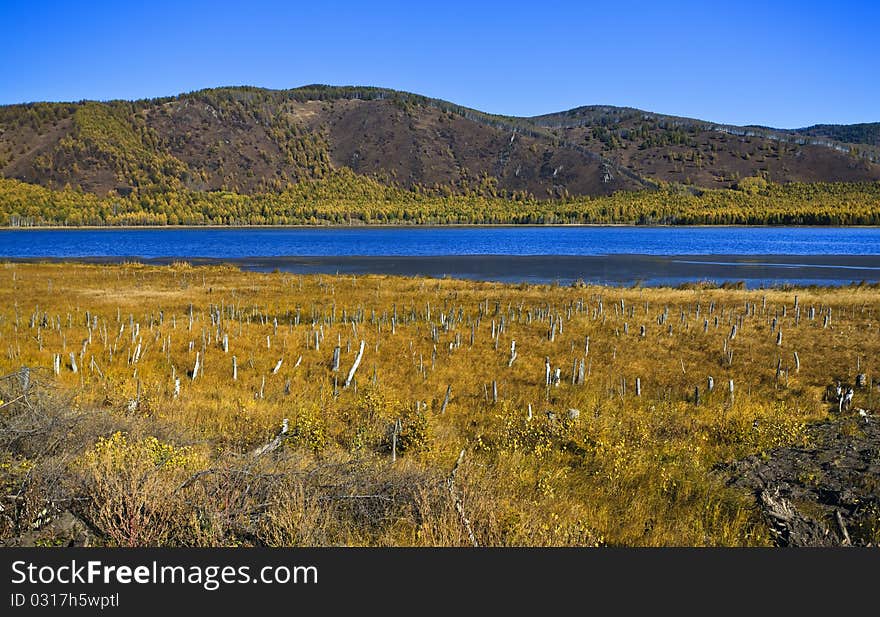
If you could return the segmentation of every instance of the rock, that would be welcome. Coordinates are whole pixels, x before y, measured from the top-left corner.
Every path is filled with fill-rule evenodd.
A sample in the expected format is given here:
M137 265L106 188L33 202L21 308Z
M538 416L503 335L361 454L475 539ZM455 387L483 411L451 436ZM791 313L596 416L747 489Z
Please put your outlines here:
M578 419L580 415L580 411L577 409L573 408L569 408L567 411L567 416L569 420L576 420Z

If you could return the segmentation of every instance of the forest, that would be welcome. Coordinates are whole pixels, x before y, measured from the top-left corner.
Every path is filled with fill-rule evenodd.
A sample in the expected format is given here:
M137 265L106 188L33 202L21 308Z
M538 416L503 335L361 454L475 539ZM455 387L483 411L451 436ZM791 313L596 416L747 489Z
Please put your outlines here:
M278 192L248 194L220 191L169 190L100 196L70 188L55 190L11 179L0 179L0 225L12 227L49 226L301 225L552 224L731 225L880 225L880 182L772 184L760 177L743 178L733 189L696 189L673 184L662 184L659 190L614 193L608 196L583 196L541 200L526 196L494 196L493 179L485 176L457 194L441 187L403 187L386 184L344 168L327 172L322 178L301 180Z

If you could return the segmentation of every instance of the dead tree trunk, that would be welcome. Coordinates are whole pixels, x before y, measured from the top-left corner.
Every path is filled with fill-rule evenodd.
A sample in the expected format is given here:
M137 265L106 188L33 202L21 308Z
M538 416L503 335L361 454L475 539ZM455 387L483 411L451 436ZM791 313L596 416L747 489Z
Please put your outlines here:
M365 341L361 340L359 351L352 366L344 383L343 387L346 388L350 385L357 369L362 359L365 345Z
M447 387L444 399L440 411L441 415L445 413L447 407L450 399L451 391L451 384L447 386Z

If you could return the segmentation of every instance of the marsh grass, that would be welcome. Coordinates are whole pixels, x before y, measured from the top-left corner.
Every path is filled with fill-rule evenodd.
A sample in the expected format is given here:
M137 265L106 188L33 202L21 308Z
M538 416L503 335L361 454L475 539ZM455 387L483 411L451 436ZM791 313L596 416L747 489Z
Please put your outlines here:
M769 542L748 495L729 489L714 468L721 462L806 441L805 426L832 413L824 395L829 383L853 383L856 373L876 373L878 288L748 290L697 285L682 289L533 286L442 279L245 273L230 267L194 267L182 261L169 266L0 264L0 375L13 375L26 365L53 396L2 408L4 493L18 495L13 515L4 501L3 536L8 540L40 526L40 511L74 510L94 531L97 542L117 545L466 545L470 543L447 481L459 452L467 451L454 483L480 545L760 545ZM284 418L290 423L281 448L256 458L252 451L276 436ZM29 442L10 431L27 416L40 425L39 440ZM342 387L362 340L366 351L351 386ZM545 357L562 374L559 385L545 385ZM871 387L856 391L854 407L873 408ZM0 399L16 395L9 378L0 389ZM517 359L509 366L511 341L516 340ZM339 370L332 371L333 352L339 345ZM60 375L53 375L54 354L60 354ZM232 380L232 356L237 359L237 380ZM583 359L584 383L575 382Z

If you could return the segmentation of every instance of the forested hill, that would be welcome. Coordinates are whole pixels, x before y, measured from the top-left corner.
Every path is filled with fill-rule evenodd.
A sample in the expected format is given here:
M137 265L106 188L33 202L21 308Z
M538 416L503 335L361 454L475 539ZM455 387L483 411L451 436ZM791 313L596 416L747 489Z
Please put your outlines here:
M823 137L853 144L865 144L872 147L875 152L880 146L880 122L876 123L866 123L847 125L838 125L822 124L794 130L793 133L811 137Z
M242 195L280 194L301 181L317 182L343 170L386 186L416 194L477 196L518 201L609 195L624 191L652 191L671 184L699 190L730 188L760 177L774 185L792 182L870 182L880 180L880 156L875 125L831 127L819 125L798 131L728 126L617 107L587 107L534 118L501 117L413 94L376 88L311 86L283 91L244 87L203 90L173 97L127 102L38 103L0 107L0 176L57 190L67 189L101 198L226 192Z

